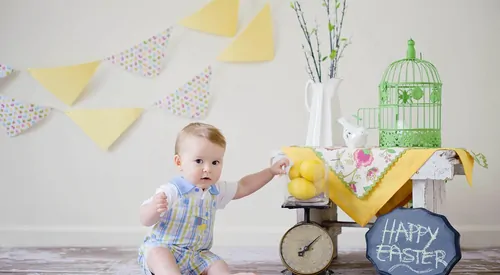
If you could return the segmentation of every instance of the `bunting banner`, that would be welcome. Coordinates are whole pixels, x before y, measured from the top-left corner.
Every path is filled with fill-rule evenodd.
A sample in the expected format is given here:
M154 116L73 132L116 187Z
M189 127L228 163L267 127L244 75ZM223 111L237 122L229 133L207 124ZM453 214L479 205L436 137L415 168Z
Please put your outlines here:
M0 64L0 78L2 78L6 77L12 73L13 71L13 69L9 66L4 64Z
M139 118L144 110L143 108L113 108L111 109L84 109L68 111L64 113L70 118L103 150L108 150L113 143Z
M170 39L171 33L173 27L169 27L164 31L141 42L123 51L105 58L107 60L113 64L117 65L129 72L139 74L150 78L158 76L160 74L162 67L162 60L164 59L167 46Z
M65 104L72 106L77 99L81 94L94 74L101 61L95 61L93 62L77 65L50 68L28 69L32 77L38 81L42 86Z
M68 106L74 105L87 87L102 62L108 62L129 72L151 78L160 75L173 27L169 27L161 32L121 51L95 61L74 65L43 68L30 68L26 70L42 87ZM10 137L18 136L47 117L54 111L63 112L76 124L102 149L108 150L120 137L147 109L143 108L87 109L72 110L64 112L52 107L28 104L13 98L0 95L0 121ZM259 12L246 27L218 57L218 60L228 62L255 62L273 60L274 53L273 27L269 2ZM174 115L192 119L206 118L209 110L211 97L210 88L213 68L209 65L195 75L174 91L154 102L149 108L161 109ZM181 20L180 24L188 28L217 35L234 37L238 30L238 17L240 0L211 0L208 4L195 13ZM0 78L8 77L15 70L4 64L0 64Z
M238 26L239 0L212 0L197 12L189 16L182 19L179 24L185 27L202 32L221 36L232 37L237 34Z
M217 60L225 62L254 62L269 61L274 59L274 53L275 49L273 35L273 28L270 5L268 2L248 25L235 39L228 47L224 49L217 59Z
M27 104L10 97L0 95L0 121L5 129L8 136L15 137L50 115L54 111L58 111L64 113L88 135L98 146L104 150L108 150L125 131L141 116L143 112L149 109L164 109L175 115L190 118L201 118L206 116L208 112L210 100L210 93L209 89L212 76L212 68L209 64L203 71L198 73L178 89L153 103L149 108L124 108L80 109L65 111L66 112L51 107L41 106L34 104Z
M102 62L109 62L129 72L151 78L160 75L162 68L162 62L165 58L173 27L171 26L161 32L146 39L126 49L95 61L74 65L45 68L29 68L28 71L35 80L45 89L66 105L73 106L86 88ZM242 32L236 37L232 43L221 52L217 59L226 62L255 62L272 60L274 56L273 28L271 14L270 5L268 2ZM180 23L185 27L209 33L225 36L235 36L238 29L238 17L240 0L211 0L209 3L195 13L182 19ZM194 84L188 83L157 103L158 106L169 110L174 114L192 118L199 118L205 116L208 108L208 87L211 75L207 75L205 80L199 80L193 79ZM13 68L4 64L0 64L0 79L12 74ZM196 94L200 97L189 101L179 95L184 93L185 95ZM209 67L207 73L212 74ZM199 77L204 77L202 73Z
M53 108L40 106L33 104L27 104L12 98L0 95L0 121L6 132L9 137L14 137L24 132L48 116L51 112Z
M209 89L212 76L212 69L210 65L201 72L188 81L182 86L172 93L161 99L153 103L153 106L161 109L165 109L175 115L191 118L203 118L208 114L210 94Z

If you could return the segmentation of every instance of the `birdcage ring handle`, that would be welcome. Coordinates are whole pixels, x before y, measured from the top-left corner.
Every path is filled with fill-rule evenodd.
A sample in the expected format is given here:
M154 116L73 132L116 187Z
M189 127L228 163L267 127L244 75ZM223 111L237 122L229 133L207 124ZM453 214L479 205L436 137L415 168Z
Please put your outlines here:
M312 84L314 84L314 80L313 82L310 78L306 83L305 88L305 105L308 112L310 112L309 93L309 86Z

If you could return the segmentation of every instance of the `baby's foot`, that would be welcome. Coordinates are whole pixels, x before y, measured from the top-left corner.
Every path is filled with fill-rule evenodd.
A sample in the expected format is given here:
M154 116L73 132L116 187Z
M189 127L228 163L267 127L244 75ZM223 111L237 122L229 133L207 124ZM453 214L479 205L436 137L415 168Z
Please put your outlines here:
M237 274L233 274L236 275L258 275L255 273L235 273Z

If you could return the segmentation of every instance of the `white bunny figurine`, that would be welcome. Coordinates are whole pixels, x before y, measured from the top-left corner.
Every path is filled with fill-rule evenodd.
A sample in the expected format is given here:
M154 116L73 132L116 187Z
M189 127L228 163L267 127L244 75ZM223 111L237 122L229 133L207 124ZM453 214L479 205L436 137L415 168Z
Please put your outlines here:
M354 125L350 123L343 117L342 117L337 120L339 124L343 125L343 138L345 142L345 145L349 148L361 148L366 146L368 133L364 127Z

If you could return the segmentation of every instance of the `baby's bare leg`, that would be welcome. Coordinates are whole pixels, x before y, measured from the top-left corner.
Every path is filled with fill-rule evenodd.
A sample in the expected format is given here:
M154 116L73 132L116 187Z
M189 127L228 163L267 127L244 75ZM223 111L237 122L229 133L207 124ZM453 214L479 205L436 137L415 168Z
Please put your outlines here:
M162 247L154 247L149 250L147 256L147 264L150 271L156 275L181 275L180 269L177 265L174 257L168 248Z
M205 274L208 275L256 275L255 273L230 273L228 265L222 260L219 260L210 265Z

